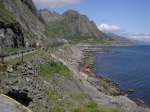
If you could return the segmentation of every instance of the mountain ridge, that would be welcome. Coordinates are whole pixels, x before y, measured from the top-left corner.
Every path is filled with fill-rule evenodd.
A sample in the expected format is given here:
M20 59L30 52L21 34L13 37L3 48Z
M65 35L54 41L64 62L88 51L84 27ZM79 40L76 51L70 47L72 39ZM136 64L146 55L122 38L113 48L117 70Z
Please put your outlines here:
M65 39L69 40L82 41L86 39L89 40L86 42L94 41L94 38L97 42L99 39L99 41L107 39L109 40L107 41L112 40L106 36L104 33L99 30L94 22L90 20L89 19L86 15L83 15L78 12L74 10L68 10L66 11L62 14L54 13L47 11L49 10L44 10L40 12L43 19L44 20L48 20L48 18L53 18L50 20L55 20L53 21L46 21L44 22L48 24L46 35L49 37L56 37L60 35ZM45 13L45 15L42 14ZM54 32L56 33L53 33Z
M108 37L108 36L99 30L94 22L90 20L87 16L79 13L79 12L73 10L69 10L65 11L62 15L56 12L51 12L46 9L44 10L37 10L32 0L27 0L29 1L23 0L0 0L1 6L1 10L5 10L3 12L0 16L0 21L6 23L15 23L19 24L20 28L20 30L24 39L24 44L27 42L31 45L35 43L36 42L40 41L45 45L50 44L50 41L56 40L64 42L74 43L80 43L78 42L89 43L95 43L104 44L113 41L113 39L109 38ZM3 35L7 38L4 40L9 40L6 34ZM13 39L13 34L12 33L11 36L12 40L17 41ZM15 32L12 31L14 34L15 36ZM18 47L20 46L16 46L14 47ZM19 42L19 37L18 40Z

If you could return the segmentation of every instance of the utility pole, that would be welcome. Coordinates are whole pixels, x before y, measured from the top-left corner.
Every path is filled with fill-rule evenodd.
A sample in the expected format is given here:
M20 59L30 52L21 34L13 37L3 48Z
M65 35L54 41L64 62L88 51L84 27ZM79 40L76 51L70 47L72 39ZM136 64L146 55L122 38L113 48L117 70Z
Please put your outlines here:
M7 67L7 66L4 62L4 57L5 57L3 49L3 40L1 44L0 47L0 73L2 71L6 71ZM4 40L2 38L0 39Z
M21 52L22 54L21 58L22 56L21 60L23 64L24 59L23 61L23 48Z
M4 64L4 54L2 46L0 46L0 64Z

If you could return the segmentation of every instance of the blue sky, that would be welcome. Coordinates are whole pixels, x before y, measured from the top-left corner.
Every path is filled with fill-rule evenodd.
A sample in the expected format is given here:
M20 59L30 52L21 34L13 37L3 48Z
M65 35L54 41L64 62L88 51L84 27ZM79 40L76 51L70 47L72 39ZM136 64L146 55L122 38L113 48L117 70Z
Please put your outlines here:
M139 33L139 37L146 36L146 38L149 38L150 36L150 0L34 0L38 8L47 8L52 11L54 10L60 13L61 13L68 9L73 9L78 11L83 14L85 14L98 25L101 30L106 30L117 33L128 34L132 34L133 37L134 35L135 34L137 38Z

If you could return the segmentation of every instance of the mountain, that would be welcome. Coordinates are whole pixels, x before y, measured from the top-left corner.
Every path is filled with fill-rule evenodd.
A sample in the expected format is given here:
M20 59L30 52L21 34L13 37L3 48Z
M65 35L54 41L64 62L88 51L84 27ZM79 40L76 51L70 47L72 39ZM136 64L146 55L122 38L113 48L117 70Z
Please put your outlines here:
M134 37L130 37L130 35L120 36L116 34L112 33L108 32L110 33L107 32L107 34L106 32L107 36L115 40L114 42L117 44L126 45L149 45L150 43L150 42L149 38L146 37L145 39L144 36L139 38L136 37L132 38Z
M44 10L40 10L40 14L41 18L45 24L46 24L50 23L55 22L61 19L61 15L56 12L51 12L46 9L42 9Z
M120 36L116 34L109 32L107 32L106 35L111 38L115 40L114 42L116 42L114 44L127 45L131 45L136 43L130 39L126 38L127 37Z
M110 38L98 29L95 23L89 19L86 15L83 15L78 12L73 10L69 10L63 13L64 14L59 14L55 12L51 12L46 9L38 11L35 6L32 0L0 0L0 42L2 47L24 47L27 41L30 45L31 45L38 41L39 41L45 44L42 45L50 44L49 43L54 40L66 42L77 43L81 42L84 43L95 43L104 44L109 43L113 41L114 40Z
M0 21L1 25L0 26L0 33L3 38L3 43L2 41L0 42L4 44L0 44L5 46L3 47L14 47L25 46L25 41L27 41L30 43L36 42L34 41L37 40L43 40L47 37L42 33L45 32L45 26L40 20L40 18L37 10L32 1L33 0L0 0ZM9 45L9 40L12 43L10 44ZM18 44L21 43L23 44Z
M112 40L109 38L103 33L99 30L94 22L89 20L87 16L83 15L78 12L73 10L69 10L63 13L64 14L53 13L46 10L41 10L43 11L40 11L42 19L44 20L47 25L48 23L47 30L45 33L47 37L54 38L61 38L65 39L70 42L70 41L74 43L83 42L91 42L104 43Z

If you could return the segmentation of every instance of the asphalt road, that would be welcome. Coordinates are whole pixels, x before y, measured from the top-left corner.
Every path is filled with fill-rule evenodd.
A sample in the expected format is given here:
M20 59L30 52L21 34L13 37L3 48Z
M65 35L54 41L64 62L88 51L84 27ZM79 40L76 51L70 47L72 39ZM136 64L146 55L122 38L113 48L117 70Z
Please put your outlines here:
M17 58L22 56L22 53L18 53L20 54L11 55L4 58L5 62L6 61ZM33 53L38 50L32 50L34 51L30 51L23 53L23 56Z

